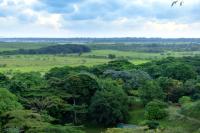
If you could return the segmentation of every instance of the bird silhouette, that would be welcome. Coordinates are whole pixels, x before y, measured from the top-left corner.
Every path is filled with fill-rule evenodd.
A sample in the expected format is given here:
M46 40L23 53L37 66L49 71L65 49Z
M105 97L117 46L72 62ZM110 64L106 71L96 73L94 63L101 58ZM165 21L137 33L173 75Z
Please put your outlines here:
M184 2L185 1L181 1L180 4L180 6L182 6Z
M180 6L182 6L184 2L183 0L175 0L177 1L173 1L171 5L171 7L172 7L178 3L179 3Z
M179 2L178 1L178 0L174 1L173 2L171 5L171 7L172 7Z

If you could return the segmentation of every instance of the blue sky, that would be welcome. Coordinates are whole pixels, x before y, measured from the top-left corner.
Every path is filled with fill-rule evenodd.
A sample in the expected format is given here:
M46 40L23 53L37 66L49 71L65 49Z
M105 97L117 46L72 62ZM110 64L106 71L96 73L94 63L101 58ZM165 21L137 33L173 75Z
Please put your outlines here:
M180 7L177 5L173 7L170 6L173 0L0 0L0 37L175 37L200 37L200 0L184 0L184 5Z

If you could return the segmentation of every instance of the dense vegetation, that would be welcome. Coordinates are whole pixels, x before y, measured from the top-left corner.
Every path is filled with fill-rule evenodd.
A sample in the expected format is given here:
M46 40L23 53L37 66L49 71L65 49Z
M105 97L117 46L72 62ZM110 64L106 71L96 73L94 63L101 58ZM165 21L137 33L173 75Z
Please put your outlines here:
M49 46L36 49L22 49L10 51L4 51L0 53L0 54L4 55L8 55L23 54L64 54L79 53L90 52L90 48L86 47L88 46L81 45L77 45L68 44L64 45L61 45Z
M200 112L199 106L200 94L200 65L199 57L186 57L184 58L168 58L150 62L139 65L135 65L126 60L113 60L108 63L91 67L86 67L82 66L76 67L60 67L54 68L42 75L37 72L20 73L22 72L8 74L4 73L0 74L0 131L3 132L32 133L36 132L55 133L81 133L87 131L88 125L97 125L105 128L110 127L114 127L121 123L129 123L139 126L133 129L119 128L112 128L105 131L107 133L118 132L123 133L128 132L143 132L147 130L157 130L157 132L173 132L171 133L186 132L197 133L200 129L200 120L199 116ZM132 117L130 113L136 111L141 108L144 112L139 116ZM176 121L178 123L184 121L185 125L181 124L175 127L165 123L172 123ZM138 121L138 117L143 117L142 121L130 123L131 119ZM171 111L171 108L175 108L175 111Z
M181 43L176 42L176 40L161 40L165 42L160 44L153 39L149 42L138 43L143 40L138 39L136 43L99 44L101 43L78 45L58 45L54 43L0 43L0 51L8 51L7 55L0 55L0 132L17 133L35 133L41 132L50 133L98 133L102 132L111 133L133 133L153 131L164 133L198 133L200 129L200 110L199 106L200 94L200 61L198 40L188 41ZM67 46L68 53L63 53L64 48L62 48ZM73 51L76 54L69 54ZM18 55L8 55L12 53ZM69 51L69 47L73 49ZM23 48L25 50L18 50Z
M176 43L127 43L122 43L106 44L93 44L89 45L92 49L99 50L99 49L103 50L108 49L115 50L132 51L142 52L157 53L161 53L167 51L174 51L178 52L189 51L200 51L200 45L197 43L185 42L187 43L180 43L182 44Z

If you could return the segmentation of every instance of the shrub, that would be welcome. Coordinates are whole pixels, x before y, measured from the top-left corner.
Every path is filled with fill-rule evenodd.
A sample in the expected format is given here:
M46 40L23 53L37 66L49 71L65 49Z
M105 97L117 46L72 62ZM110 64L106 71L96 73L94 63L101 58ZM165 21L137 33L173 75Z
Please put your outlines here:
M198 119L200 120L200 114L199 116L200 112L200 101L195 101L197 102L189 103L185 104L181 109L181 113L185 115L193 118Z
M146 125L150 128L148 129L157 129L159 127L159 123L156 121L148 121L144 124Z
M184 96L179 99L179 104L183 105L191 102L191 98L187 96Z
M10 111L18 109L21 109L22 108L21 104L17 102L17 98L14 94L10 93L7 89L0 88L0 114L6 112L6 111Z
M156 101L149 102L146 106L145 109L145 117L149 120L159 120L165 118L168 114L168 112L164 109L168 106L164 103L162 102L156 100Z

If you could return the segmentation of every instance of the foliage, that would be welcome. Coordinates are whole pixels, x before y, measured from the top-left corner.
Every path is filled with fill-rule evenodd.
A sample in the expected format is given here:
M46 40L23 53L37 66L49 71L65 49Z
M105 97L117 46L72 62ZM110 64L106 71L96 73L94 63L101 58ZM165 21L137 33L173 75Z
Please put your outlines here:
M157 79L158 82L160 86L163 90L165 94L166 98L165 97L165 101L169 102L170 101L175 103L178 102L179 98L184 95L183 83L181 81L172 79L173 78L161 77Z
M191 79L193 80L187 80L184 84L183 88L184 92L184 95L189 96L193 99L196 100L200 99L200 84L198 80Z
M187 96L184 96L179 99L179 104L183 105L186 104L187 104L192 102L191 98Z
M197 76L196 68L192 65L191 65L187 62L184 61L177 58L168 57L168 58L156 61L151 62L143 65L141 65L142 69L148 72L152 77L157 78L163 76L161 77L166 77L178 80L185 81L191 79L195 79Z
M109 54L108 57L110 59L115 59L116 57L117 56L113 54Z
M126 60L115 60L113 61L108 62L108 64L99 65L92 68L91 71L93 73L98 76L103 75L103 73L107 70L114 70L118 71L123 70L132 69L136 66L134 65L130 62Z
M101 89L102 90L98 90L94 96L91 101L91 104L89 108L89 117L96 123L104 125L111 125L116 124L120 122L125 122L127 118L128 113L128 109L127 96L123 91L121 87L114 84L114 83L107 81L101 81L100 85Z
M149 46L149 52L157 52L162 51L162 53L147 53L127 51L99 50L83 54L79 52L82 55L75 54L63 55L65 54L55 55L32 55L0 56L1 60L1 64L6 64L0 71L13 70L6 73L0 74L0 88L6 88L16 95L0 92L2 98L4 99L0 101L0 106L10 106L1 112L1 117L3 129L5 129L9 132L17 132L24 131L33 133L36 132L64 132L82 132L78 129L70 125L65 125L68 123L88 125L93 128L93 123L95 127L92 133L99 129L95 128L101 125L108 126L113 126L119 123L140 124L145 118L150 119L147 124L150 128L154 128L158 126L157 122L153 121L158 119L160 125L156 132L186 132L191 132L196 130L199 126L197 120L199 117L199 112L198 101L200 97L200 80L199 76L200 72L199 57L166 58L161 60L162 57L173 56L179 57L187 55L193 56L200 52L173 52L169 51L163 52L163 49L174 48L174 50L183 49L184 44L173 44L160 46L155 44L141 44L143 47L132 44L127 44L123 47L136 47L135 49L141 51L146 51ZM139 132L139 130L133 129L107 129L111 132ZM153 60L151 62L140 65L133 65L132 63L139 60L141 62ZM116 56L116 60L111 61L107 58L110 53ZM28 71L40 71L41 73L32 72L24 73L19 72L15 73L17 70ZM161 101L169 102L171 106L167 107ZM44 46L32 46L37 50ZM5 104L5 100L9 101L12 104ZM171 105L179 105L178 102L181 103L181 107ZM18 110L22 108L22 104L25 110ZM15 107L15 102L20 107ZM131 120L127 121L130 114ZM51 67L57 67L52 69L48 71ZM67 64L69 66L60 67ZM91 67L78 66L85 65ZM168 113L169 110L169 117L166 117ZM46 47L51 44L45 44ZM145 109L142 103L146 105ZM143 130L140 132L148 132ZM179 112L179 107L182 110ZM12 47L8 46L10 50ZM191 48L189 46L185 49ZM157 48L154 50L150 48ZM154 132L153 130L147 131Z
M163 100L164 98L164 93L162 89L156 81L147 81L144 85L143 87L139 88L139 94L142 101L145 106L147 103L156 99L159 100Z
M9 90L15 94L19 95L23 97L29 97L29 95L30 94L26 93L32 90L33 91L34 89L38 89L38 86L42 86L44 83L44 79L42 78L40 73L34 72L30 72L28 73L17 73L12 77L10 81Z
M90 103L91 99L94 94L99 88L98 84L95 79L94 79L90 76L86 74L79 74L77 75L71 75L66 79L64 87L66 92L71 95L69 101L70 99L69 103L72 105L72 111L74 115L73 118L74 119L74 123L76 124L81 120L77 118L86 117L83 115L87 113L87 107Z
M17 97L13 94L11 93L6 89L0 88L0 114L1 114L7 111L13 111L11 110L21 109L22 107L22 105L17 101Z
M156 121L148 121L144 124L146 125L150 128L148 129L157 129L159 127L159 123Z
M104 76L106 77L110 77L115 80L119 80L120 79L124 82L124 86L125 90L129 90L136 89L143 86L143 85L146 81L151 80L151 78L148 73L145 72L141 70L131 69L133 70L126 71L122 71L108 70L104 72Z
M2 73L0 73L0 87L6 87L8 83L8 77Z
M165 103L161 102L156 100L157 101L152 101L148 103L145 107L145 115L148 120L159 120L165 118L168 114L166 110L164 109L167 107Z
M75 98L77 103L84 103L89 104L91 99L91 98L94 94L99 88L97 81L90 76L91 75L85 74L78 74L76 75L72 75L67 78L65 82L66 83L64 87L65 87L67 93L71 94L73 98L74 96Z
M163 76L164 74L164 76L179 80L185 81L189 79L195 79L197 75L197 73L196 72L192 66L184 63L171 63L173 64L168 64L165 69L164 72Z
M136 128L108 128L105 133L145 133L146 127L142 127L138 128L134 129Z
M45 74L45 78L47 79L54 78L52 77L57 78L64 78L71 73L76 73L88 71L88 68L83 66L76 67L72 67L66 66L64 67L57 68L59 67L57 67L53 68Z
M5 131L12 131L14 130L18 132L36 133L40 132L51 133L59 132L60 133L84 133L72 126L68 126L54 125L50 124L51 119L47 120L45 120L43 116L39 114L33 112L29 110L17 110L15 111L11 111L4 113L1 117L2 130Z
M196 101L196 102L185 104L184 105L183 107L182 105L181 112L181 113L187 116L200 120L200 114L199 116L200 112L200 101Z
M64 45L60 45L50 46L44 47L37 49L22 49L10 51L4 51L0 53L2 55L7 55L24 54L66 54L75 53L86 52L90 52L90 48L86 46L82 45L77 45L68 44Z

